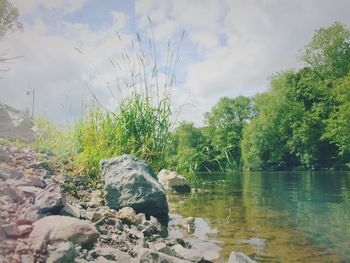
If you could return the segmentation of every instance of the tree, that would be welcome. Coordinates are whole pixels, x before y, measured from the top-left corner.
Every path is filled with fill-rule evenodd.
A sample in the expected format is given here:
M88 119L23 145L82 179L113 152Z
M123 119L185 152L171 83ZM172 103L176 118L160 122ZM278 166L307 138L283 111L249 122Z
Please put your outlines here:
M345 76L350 70L350 30L340 23L335 23L329 27L317 30L310 43L305 49L303 58L308 66L296 71L287 71L276 75L272 78L270 90L256 97L256 107L259 115L251 121L249 125L245 127L243 134L242 151L244 166L250 169L318 169L334 167L336 168L349 161L350 153L350 127L347 120L350 113L350 96L345 95L349 93L349 79Z
M12 3L7 0L0 0L0 39L4 37L9 31L16 29L22 29L22 25L18 20L18 10Z
M254 113L252 100L248 97L240 96L235 98L231 98L225 97L220 99L218 103L214 106L210 112L205 113L205 122L207 125L209 144L212 150L216 151L216 161L219 162L224 163L225 168L240 168L241 152L240 144L242 137L242 131L244 126L252 117Z
M184 173L200 171L207 171L204 166L204 163L207 159L204 149L206 144L206 140L202 131L202 129L195 127L193 123L184 122L173 132L171 137L171 141L166 150L167 154L167 162L169 167L179 172Z
M7 0L0 0L0 40L10 31L16 29L22 29L22 25L18 20L18 9L11 3ZM15 59L13 58L8 58L0 56L0 63L9 61L10 60ZM6 71L9 69L3 70L5 69L0 69L0 71Z
M271 83L271 89L267 92L260 94L255 97L255 102L259 115L255 118L245 127L243 132L242 149L242 157L245 168L252 170L280 170L289 169L295 166L297 161L295 155L290 152L288 145L288 141L293 132L291 124L296 122L303 117L303 106L300 102L290 99L288 92L291 88L290 79L294 72L290 71L285 71L273 77Z
M331 113L326 121L327 126L323 138L328 139L334 144L338 147L338 154L344 164L345 162L350 169L350 123L349 119L350 113L350 71L347 76L338 80L332 92L335 99L335 104Z
M337 78L345 76L349 72L350 66L350 29L346 26L336 21L334 24L326 28L321 28L316 31L310 43L306 46L302 57L306 64L312 67L323 78Z

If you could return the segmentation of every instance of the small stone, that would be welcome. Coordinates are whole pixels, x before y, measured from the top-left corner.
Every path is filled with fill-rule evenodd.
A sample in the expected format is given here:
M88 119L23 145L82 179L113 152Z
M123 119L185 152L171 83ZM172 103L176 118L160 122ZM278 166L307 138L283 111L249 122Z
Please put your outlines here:
M135 229L125 229L125 230L129 235L129 236L133 238L136 237L138 239L143 239L144 237L144 236L143 232L141 232Z
M181 258L191 261L199 262L199 261L203 260L203 256L201 254L198 250L184 248L179 244L176 245L172 247L172 248L176 255Z
M92 191L91 193L91 197L89 203L88 201L88 206L94 208L100 207L103 202L103 197L102 199L100 191Z
M104 206L103 207L96 209L90 209L86 211L86 217L91 221L96 222L104 218L107 218L115 216L110 212L110 211L108 207Z
M97 225L96 227L99 232L104 235L108 235L109 233L108 229L107 229L103 226Z
M6 235L6 236L11 237L17 237L18 235L18 229L17 224L13 223L9 224L2 225L1 229L3 230Z
M60 213L62 215L66 215L71 216L76 218L80 218L80 213L81 215L79 207L76 206L71 204L65 203L63 208L62 209Z
M191 191L191 187L189 183L185 177L180 175L175 172L168 170L163 169L157 175L159 183L165 188L163 189L169 190L180 193L186 193Z
M153 235L153 233L156 233L157 232L157 228L153 225L150 225L148 226L142 230L142 234L143 232L144 236L149 237Z
M123 231L123 227L124 229L122 221L120 219L116 218L115 221L115 228L121 231Z
M153 225L159 230L157 231L161 231L161 225L157 218L156 218L152 216L151 215L149 222Z
M73 262L75 257L76 257L76 252L74 246L72 242L66 242L59 244L56 250L51 253L50 254L46 262L49 263L60 263Z
M188 234L193 234L195 230L195 218L193 217L186 217L188 218L184 218L180 221L179 226L185 230Z
M18 231L19 229L20 236L27 234L31 232L33 228L32 225L21 225L19 226L18 227Z
M97 247L92 251L91 255L94 257L102 257L108 260L113 260L119 262L134 262L135 260L126 253L123 252L117 249L109 247Z
M21 255L20 258L21 261L19 262L24 263L31 263L35 262L35 260L34 255L28 254L23 254L25 255Z
M133 208L129 207L124 207L117 212L115 216L123 221L123 223L134 224L136 221L136 214Z
M55 183L54 183L47 185L36 197L35 201L35 205L39 208L39 212L42 214L58 214L60 211L64 206L64 202L65 198L61 189L60 186Z
M144 213L140 213L136 215L135 218L135 223L136 225L140 225L144 222L146 221L146 217Z
M107 218L105 221L106 224L111 226L115 225L116 221L114 218Z
M190 263L191 261L181 259L164 254L160 252L144 248L139 249L138 258L137 262L140 263L150 263L148 262L157 263L165 263L163 262L172 263Z
M170 256L175 256L175 253L168 247L166 246L162 248L158 251L165 254L166 254Z
M159 243L155 243L154 246L155 250L159 251L163 248L166 247L166 244L162 242L157 242Z

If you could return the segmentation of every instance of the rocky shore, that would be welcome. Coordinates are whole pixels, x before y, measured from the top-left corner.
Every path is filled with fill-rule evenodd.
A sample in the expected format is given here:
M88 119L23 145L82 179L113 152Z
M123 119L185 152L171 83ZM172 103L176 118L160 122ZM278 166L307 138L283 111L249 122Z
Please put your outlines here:
M163 262L215 262L215 258L207 258L181 238L172 239L167 236L168 206L165 189L176 191L188 191L190 187L184 178L179 177L164 170L159 181L149 165L142 161L127 155L101 162L101 184L92 189L89 178L83 176L79 177L57 174L50 164L50 157L33 151L28 148L19 148L0 141L0 262L8 263L17 262L27 263L36 262L81 262ZM254 262L243 254L233 253L228 262ZM191 219L186 219L178 227L191 230Z

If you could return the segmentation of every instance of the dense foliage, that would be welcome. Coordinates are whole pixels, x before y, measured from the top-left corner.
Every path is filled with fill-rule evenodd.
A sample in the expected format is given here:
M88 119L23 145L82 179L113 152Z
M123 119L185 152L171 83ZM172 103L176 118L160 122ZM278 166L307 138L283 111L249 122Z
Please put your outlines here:
M336 169L346 169L350 164L350 59L350 31L348 27L337 22L329 27L320 29L316 31L310 43L306 46L302 56L306 66L298 70L288 70L272 76L269 89L265 92L252 97L222 98L205 117L205 127L197 128L187 123L180 126L173 134L173 145L170 154L172 159L178 161L177 166L179 170L197 171L214 170L225 170L245 168L251 170Z

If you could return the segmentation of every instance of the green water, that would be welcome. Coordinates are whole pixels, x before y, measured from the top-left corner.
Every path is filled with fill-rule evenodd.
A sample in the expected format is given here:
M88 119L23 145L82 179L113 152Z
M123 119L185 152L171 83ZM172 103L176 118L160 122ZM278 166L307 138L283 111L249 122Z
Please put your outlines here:
M211 229L208 238L216 240L221 248L219 262L226 260L231 251L242 251L260 262L350 262L350 173L338 172L288 173L274 172L252 173L202 174L201 177L206 178L206 182L197 186L203 190L186 195L170 195L169 200L171 213L186 217L192 216L205 222ZM201 229L195 230L200 233Z

